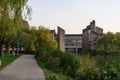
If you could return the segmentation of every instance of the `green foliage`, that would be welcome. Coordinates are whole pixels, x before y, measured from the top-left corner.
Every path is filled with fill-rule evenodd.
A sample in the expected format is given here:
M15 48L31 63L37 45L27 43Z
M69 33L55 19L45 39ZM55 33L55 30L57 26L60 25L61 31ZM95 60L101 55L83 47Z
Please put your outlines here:
M19 33L16 39L17 43L16 41L16 45L18 42L19 41L20 46L25 47L23 48L31 51L34 51L35 49L34 40L30 34L24 31L22 31L20 32Z
M55 49L57 46L57 41L51 38L50 37L50 33L49 29L48 29L44 27L39 27L39 29L31 28L32 29L26 28L27 27L23 25L19 25L19 29L18 27L16 37L14 37L12 42L11 45L16 47L20 46L18 47L22 47L26 50L32 51L36 51L37 48L48 47Z
M79 79L82 80L96 80L98 77L98 68L96 67L98 67L96 63L96 58L92 57L91 58L89 54L85 55L81 55L77 57L80 63L79 62L80 66L78 70L77 69L77 74L76 79L79 80Z
M108 56L108 54L104 55L103 54L95 55L84 54L76 56L72 54L68 53L61 52L61 51L56 49L52 49L47 47L48 48L41 48L37 50L36 55L38 61L41 61L38 63L41 63L41 66L49 69L54 72L67 75L71 77L75 80L119 80L120 78L120 57L115 57L119 55L113 55L109 54ZM52 75L49 77L50 76L46 76L50 78L49 79L57 80L56 75Z
M19 57L21 56L19 55L15 56L8 54L7 53L4 57L0 57L0 58L2 65L0 66L0 70L12 62Z
M73 80L73 79L67 76L60 74L55 73L47 69L43 69L45 73L46 77L46 80Z
M101 50L107 52L107 53L112 52L120 52L119 48L120 50L120 33L116 33L114 34L110 32L108 32L108 33L103 35L102 38L99 39L97 45L97 50Z
M106 62L101 73L100 79L105 80L120 80L120 57L118 57L112 60L113 61Z
M61 62L62 70L65 74L67 74L72 77L75 77L76 72L79 66L79 63L76 58L75 55L69 54L71 53L64 53L61 58Z
M45 74L46 78L46 80L73 80L73 79L65 75L59 74L56 73L45 68L47 67L45 63L46 62L41 61L40 59L36 58L37 62L43 70Z
M79 68L79 63L75 57L75 56L69 53L65 53L60 51L61 50L55 49L51 49L47 48L49 49L43 49L39 50L36 54L36 58L37 56L41 61L45 62L47 68L51 70L56 72L65 74L72 77L75 77L77 69Z
M50 34L50 30L42 26L40 26L38 30L37 29L35 33L37 45L39 47L44 47L47 48L45 47L57 48L57 44L56 40L52 39L51 40Z
M22 20L19 20L22 15L22 10L25 6L27 2L27 0L11 0L9 1L5 0L1 0L0 3L0 11L1 15L0 24L0 34L1 38L0 36L0 42L4 42L8 41L12 39L13 40L11 37L12 37L16 34L18 25L20 25L21 21Z
M39 48L37 49L41 48L45 48L49 47L54 49L57 48L57 41L51 38L50 35L50 30L42 26L39 26L39 29L35 29L33 26L30 31L30 35L33 37L31 38L35 40L31 40L33 41L33 45L35 46L35 49Z
M23 11L27 10L25 11L27 12L26 15L29 15L31 11L30 6L29 8L27 4L28 0L1 0L0 3L0 15L1 13L0 20L0 37L1 35L0 40L0 45L3 46L3 44L11 44L14 40L17 34L17 30L21 27L22 23L22 15ZM3 47L0 47L0 56L3 56Z
M46 68L46 64L42 61L40 59L36 58L37 62L41 68Z

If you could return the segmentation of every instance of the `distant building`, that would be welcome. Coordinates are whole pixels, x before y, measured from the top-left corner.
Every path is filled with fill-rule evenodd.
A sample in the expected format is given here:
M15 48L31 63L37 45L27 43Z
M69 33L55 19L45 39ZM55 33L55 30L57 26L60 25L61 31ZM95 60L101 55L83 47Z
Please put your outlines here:
M91 23L90 21L90 25L88 25L85 29L84 28L82 32L84 33L81 34L65 34L65 30L58 26L58 33L56 34L55 30L51 30L50 33L51 38L53 39L57 39L58 43L58 48L62 51L77 53L82 49L89 49L94 50L97 46L97 42L99 38L103 35L103 29L99 27L98 28L95 24L95 20L94 19Z
M58 35L57 33L58 46L59 49L64 52L65 50L65 30L58 26Z
M56 39L56 34L55 30L50 30L50 36L52 39Z
M69 52L78 53L78 52L82 47L82 35L80 34L66 34L65 37L65 51Z
M83 48L86 49L92 49L92 50L96 48L97 44L97 40L103 35L103 29L96 26L95 24L95 20L94 19L91 23L90 21L90 25L89 25L84 29L83 30Z

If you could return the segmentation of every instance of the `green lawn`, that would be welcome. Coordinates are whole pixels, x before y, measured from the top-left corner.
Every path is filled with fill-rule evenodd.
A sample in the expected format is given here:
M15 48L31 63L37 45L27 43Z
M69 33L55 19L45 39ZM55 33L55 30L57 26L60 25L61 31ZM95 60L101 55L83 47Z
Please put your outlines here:
M0 69L1 70L2 69L9 64L19 57L20 57L20 55L16 56L11 55L9 54L5 54L4 57L0 57L1 62Z

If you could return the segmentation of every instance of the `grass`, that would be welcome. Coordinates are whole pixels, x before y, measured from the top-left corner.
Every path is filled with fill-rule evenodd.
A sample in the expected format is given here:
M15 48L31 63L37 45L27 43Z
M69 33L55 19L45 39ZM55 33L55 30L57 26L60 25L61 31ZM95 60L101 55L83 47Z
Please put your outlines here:
M35 59L37 60L37 62L44 72L45 74L46 80L73 80L73 79L65 75L59 74L49 70L49 69L46 68L46 64L40 60L39 59Z
M46 68L46 64L42 61L38 59L36 59L38 64L41 68Z
M55 73L49 70L44 68L43 71L44 71L46 76L46 80L73 80L73 79L65 75Z
M9 54L5 54L4 57L0 57L1 62L0 69L0 70L7 66L8 65L19 57L20 57L20 55L16 56L11 55Z
M58 70L61 69L61 67L51 66L52 65L61 63L60 62L58 58L56 58L56 56L58 57L59 52L56 51L56 52L50 54L51 55L54 57L48 56L49 54L46 55L44 54L43 56L42 54L38 57L36 57L40 59L37 59L38 64L42 67L46 77L46 80L74 80L72 79L77 80L107 80L106 77L107 74L109 78L109 75L116 78L116 76L119 77L120 73L116 73L119 72L120 68L118 64L116 63L120 62L118 59L115 64L114 66L113 63L108 63L112 61L114 62L114 58L115 60L117 56L120 56L120 54L116 53L112 53L108 54L110 53L100 54L101 53L97 54L88 52L84 54L80 54L77 56L76 57L79 62L76 64L79 64L79 67L75 73L75 77L72 77L70 74L69 76L63 75L62 71L56 72L58 71L54 72L57 67ZM66 63L64 63L66 61L69 63L70 60L71 62L71 59L69 60L69 56L65 56L65 58L62 58L63 62L63 63L62 64L66 64ZM66 67L63 71L67 71L67 69ZM62 65L62 69L63 68L64 68L63 66L65 65ZM73 62L75 60L73 59L72 59ZM116 80L120 80L120 79L116 79ZM72 78L68 77L71 76ZM109 79L112 80L112 79L113 78ZM67 64L68 66L69 64ZM106 65L107 63L107 67ZM71 72L73 72L72 70ZM51 68L52 67L52 70Z

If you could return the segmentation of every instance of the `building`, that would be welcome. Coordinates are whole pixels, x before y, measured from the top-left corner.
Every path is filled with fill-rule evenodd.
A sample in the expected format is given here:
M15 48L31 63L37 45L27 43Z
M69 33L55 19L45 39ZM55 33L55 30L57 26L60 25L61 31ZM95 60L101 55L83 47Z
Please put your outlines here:
M65 52L65 30L58 26L57 29L57 33L58 31L57 35L55 30L50 30L50 38L53 39L57 40L58 46L58 47L61 51Z
M84 29L83 30L83 48L86 49L92 49L92 50L96 48L97 44L97 40L103 35L103 29L96 26L95 24L95 20L94 19L91 23L90 21L90 25L89 25Z
M56 34L55 30L50 30L50 38L52 39L56 39Z
M78 53L78 52L82 47L82 35L80 34L66 34L65 37L65 51L74 53Z
M103 29L99 27L96 26L95 20L93 20L86 28L81 31L84 33L80 34L65 34L65 30L58 26L58 33L56 36L55 30L51 30L50 34L51 36L51 38L56 39L57 39L58 43L58 48L62 51L77 53L82 49L89 49L93 50L96 49L97 45L97 42L99 38L103 35Z
M58 43L58 47L61 51L65 52L65 30L58 26L58 32L57 37Z

